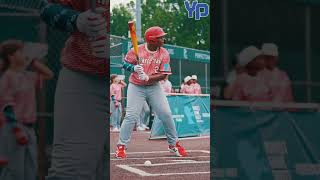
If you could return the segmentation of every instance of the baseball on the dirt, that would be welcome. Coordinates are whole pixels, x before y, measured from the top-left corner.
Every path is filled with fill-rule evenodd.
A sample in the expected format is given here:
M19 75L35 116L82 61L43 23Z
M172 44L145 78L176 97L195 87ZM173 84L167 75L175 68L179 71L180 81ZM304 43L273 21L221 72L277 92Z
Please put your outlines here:
M148 161L145 161L144 165L146 166L150 166L152 164L151 161L147 160Z

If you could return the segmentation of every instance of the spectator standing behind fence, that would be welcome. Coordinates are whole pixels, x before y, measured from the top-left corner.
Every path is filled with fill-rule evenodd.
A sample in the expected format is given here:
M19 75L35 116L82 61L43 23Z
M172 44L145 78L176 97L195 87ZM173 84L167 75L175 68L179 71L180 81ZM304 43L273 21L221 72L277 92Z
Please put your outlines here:
M37 160L37 143L34 128L36 121L36 88L41 88L42 80L51 79L53 75L52 71L44 65L33 58L29 58L25 55L23 42L18 40L9 40L2 43L0 53L4 61L3 68L4 71L0 80L0 106L1 112L6 109L10 111L11 117L15 117L17 121L11 119L7 119L1 132L14 132L2 134L2 138L8 141L5 145L1 140L1 146L7 146L7 152L8 165L1 171L0 178L2 180L12 180L16 179L23 180L35 180L37 176L37 169L38 165Z
M238 56L239 65L245 68L245 73L239 74L236 79L231 85L233 90L232 95L232 100L255 101L271 101L271 90L265 81L258 75L265 67L264 60L262 55L262 51L257 48L253 46L249 46L240 52Z
M194 87L192 85L192 78L189 76L185 77L184 80L185 84L183 86L181 90L181 93L188 94L194 94Z
M193 85L194 90L194 94L201 94L201 88L200 84L198 84L197 80L197 76L196 75L192 75L191 78L192 85L191 83L192 87Z
M266 80L272 91L272 101L281 102L292 102L293 100L291 82L286 72L285 72L281 70L277 67L278 65L279 60L278 58L279 54L277 45L276 45L272 43L266 43L262 45L262 54L263 52L266 67L265 70L260 73L261 76Z
M115 132L119 132L120 126L121 117L122 111L122 106L121 102L122 98L122 91L124 87L126 87L127 84L123 81L125 79L121 76L117 75L112 75L110 79L111 79L110 92L110 97L111 101L110 105L111 119L112 131Z

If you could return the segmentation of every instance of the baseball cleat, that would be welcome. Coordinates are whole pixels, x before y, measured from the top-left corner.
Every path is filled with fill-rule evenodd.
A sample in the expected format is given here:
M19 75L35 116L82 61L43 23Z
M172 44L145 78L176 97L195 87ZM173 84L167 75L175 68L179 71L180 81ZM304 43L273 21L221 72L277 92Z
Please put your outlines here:
M125 146L123 145L118 145L117 148L115 155L115 157L119 159L123 159L126 158Z
M175 153L176 156L180 157L184 157L188 156L185 150L179 143L178 141L175 146L169 145L169 148L168 148L170 152Z

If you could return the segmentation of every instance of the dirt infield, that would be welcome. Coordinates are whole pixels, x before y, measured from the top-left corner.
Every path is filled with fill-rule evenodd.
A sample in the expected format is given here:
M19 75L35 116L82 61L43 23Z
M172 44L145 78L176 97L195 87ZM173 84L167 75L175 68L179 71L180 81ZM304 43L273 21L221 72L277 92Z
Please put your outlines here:
M157 140L149 140L150 133L146 132L133 132L131 143L128 145L127 158L124 160L115 159L114 154L119 133L110 133L110 164L111 180L144 180L148 179L157 180L168 180L172 179L177 180L210 180L210 137L192 138L181 139L181 143L186 149L189 155L188 157L176 157L167 150L167 142L165 139ZM152 162L152 164L145 167L144 162L148 160Z

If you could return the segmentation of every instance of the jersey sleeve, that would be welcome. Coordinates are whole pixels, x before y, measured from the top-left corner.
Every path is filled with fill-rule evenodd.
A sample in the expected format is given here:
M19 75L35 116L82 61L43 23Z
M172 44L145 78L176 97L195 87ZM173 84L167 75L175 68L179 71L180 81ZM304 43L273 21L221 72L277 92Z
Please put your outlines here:
M165 50L163 51L164 53L163 58L160 65L159 72L162 74L168 74L168 75L172 74L170 64L170 57L169 53Z

